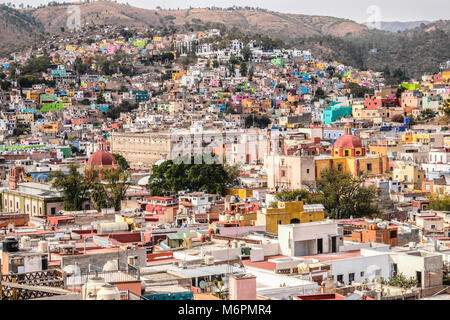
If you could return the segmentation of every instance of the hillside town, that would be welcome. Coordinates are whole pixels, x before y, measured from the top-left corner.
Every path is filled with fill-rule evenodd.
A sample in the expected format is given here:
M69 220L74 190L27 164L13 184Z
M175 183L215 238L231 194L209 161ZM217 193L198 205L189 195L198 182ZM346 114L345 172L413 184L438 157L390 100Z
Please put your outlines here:
M100 28L84 27L69 35L48 37L24 50L0 58L0 234L1 248L0 297L5 300L394 300L450 299L450 61L442 61L439 74L425 74L420 78L387 85L387 74L352 67L316 57L308 50L285 48L269 37L243 38L239 34L217 28L186 32L148 28L142 30L105 25Z

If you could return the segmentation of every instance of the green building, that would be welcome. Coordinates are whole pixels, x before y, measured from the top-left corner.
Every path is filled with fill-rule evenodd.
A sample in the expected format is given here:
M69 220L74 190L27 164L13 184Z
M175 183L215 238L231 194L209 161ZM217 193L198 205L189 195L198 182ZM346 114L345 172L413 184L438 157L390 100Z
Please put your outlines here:
M335 103L333 104L332 102L332 104L328 109L324 109L323 112L323 122L326 124L330 124L342 117L351 116L352 114L352 107L350 106L341 106Z

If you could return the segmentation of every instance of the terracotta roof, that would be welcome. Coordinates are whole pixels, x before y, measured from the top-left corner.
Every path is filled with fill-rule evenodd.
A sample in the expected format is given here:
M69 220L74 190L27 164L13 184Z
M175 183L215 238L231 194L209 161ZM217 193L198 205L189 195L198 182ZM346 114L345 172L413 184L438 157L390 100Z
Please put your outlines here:
M361 148L362 144L360 138L356 136L352 135L341 135L336 141L333 147L336 148Z
M102 150L99 150L93 154L89 159L87 163L88 165L103 166L108 166L117 165L117 160L115 159L113 155L106 151Z

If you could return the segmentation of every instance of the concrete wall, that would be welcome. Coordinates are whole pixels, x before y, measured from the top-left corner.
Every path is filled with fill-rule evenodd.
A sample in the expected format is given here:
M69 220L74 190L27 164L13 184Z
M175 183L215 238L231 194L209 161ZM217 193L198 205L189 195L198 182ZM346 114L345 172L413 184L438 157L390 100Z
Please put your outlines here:
M229 280L229 284L230 300L256 300L256 277L242 278L238 278L230 275Z
M239 259L239 255L241 255L242 249L240 248L225 248L227 249L222 249L211 251L211 255L213 256L215 261L223 261L234 260Z
M92 254L88 254L80 256L63 256L61 259L61 267L63 268L68 265L73 265L77 264L80 268L82 272L88 270L89 263L101 267L109 260L117 260L118 256L121 263L123 264L127 264L127 256L138 256L139 266L144 268L146 265L146 249L130 249L130 250L117 252L106 253Z
M281 253L285 255L294 256L317 254L317 239L322 239L322 253L329 253L332 249L332 237L336 235L336 250L339 250L341 243L338 228L336 223L303 223L305 224L285 225L279 225L279 240Z
M349 274L354 272L354 281L358 282L362 282L365 280L372 281L373 278L382 277L389 280L391 271L390 272L389 254L379 254L381 255L367 256L363 256L354 258L338 260L329 261L331 268L332 274L334 277L335 282L337 282L337 275L343 275L343 281L347 284L349 284ZM379 273L377 276L377 269ZM362 271L365 274L361 274Z
M441 255L430 255L424 254L420 255L408 254L400 254L396 257L397 263L397 267L398 273L403 273L406 277L410 277L417 278L417 272L421 272L421 287L424 288L442 285L442 266L443 264Z
M261 231L265 232L265 226L248 226L246 227L219 227L219 234L225 236L232 236L237 237L246 235L253 232Z

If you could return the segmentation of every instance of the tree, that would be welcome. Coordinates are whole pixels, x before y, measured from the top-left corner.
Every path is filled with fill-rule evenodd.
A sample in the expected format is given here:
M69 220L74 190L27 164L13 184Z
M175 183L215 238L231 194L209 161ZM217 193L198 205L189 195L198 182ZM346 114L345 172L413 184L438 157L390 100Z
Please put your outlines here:
M70 164L68 168L69 169L68 174L64 173L60 170L53 172L49 175L49 178L54 180L52 187L56 189L61 190L63 194L63 198L64 210L72 211L76 211L83 210L83 202L89 199L89 194L90 184L82 175L78 170L80 167L74 164Z
M245 62L241 62L240 67L240 72L242 76L246 76L247 74L247 64Z
M351 82L348 87L351 91L351 95L352 94L354 98L364 98L366 94L373 94L374 92L374 90L363 86L360 86L359 84Z
M241 54L242 56L244 61L249 61L252 55L251 49L247 46L246 46L241 50Z
M167 160L158 166L154 166L148 183L147 188L153 196L159 196L175 194L179 191L188 189L192 192L201 191L223 195L225 192L225 186L233 182L234 177L229 174L233 171L227 171L223 165L219 163L207 164L202 161L201 155L189 159L185 157L179 159L175 163L171 160ZM183 163L187 160L191 161L188 163Z
M293 201L297 200L300 195L302 200L308 199L310 197L310 193L306 190L302 189L291 190L284 190L279 192L275 194L276 199L280 201Z
M443 276L443 285L449 286L450 284L450 264L445 262L443 264L443 270L442 268Z
M101 211L104 208L109 208L108 197L104 184L103 184L97 179L98 177L98 173L94 173L94 174L96 178L91 180L90 183L90 197L91 201L94 205L94 206L97 211Z
M440 211L450 211L450 196L443 194L438 193L438 194L429 197L429 208L433 210Z
M102 93L98 93L97 95L96 102L98 104L105 104L106 102L106 101Z
M246 128L249 128L254 126L259 128L262 129L266 128L271 124L271 120L265 115L260 116L258 115L250 114L252 115L248 115L245 119L245 124Z
M450 99L447 99L444 103L444 104L440 109L445 115L448 118L450 118Z
M121 211L121 202L125 197L125 195L131 183L128 181L129 175L125 170L124 172L121 168L117 168L119 169L104 172L104 174L107 184L106 189L106 193L109 199L110 207L112 207L117 211Z
M366 187L362 185L363 180L361 176L354 177L348 173L344 173L333 168L321 171L321 176L316 182L316 186L309 185L309 191L312 193L308 200L312 203L322 203L327 213L330 218L339 219L352 217L361 217L378 213L378 209L376 201L377 190L375 186Z
M130 168L130 167L127 161L122 155L118 154L113 154L114 157L117 161L120 167L123 171L125 171Z
M431 119L435 117L435 115L434 111L431 111L433 110L427 108L427 109L422 110L420 114L420 118L423 120L427 120Z
M388 284L391 286L400 287L400 288L409 289L417 286L418 282L416 281L418 280L413 277L407 278L406 276L401 273L399 273L394 277L389 280Z
M324 90L320 87L318 87L315 92L315 97L319 99L323 99L327 96Z

